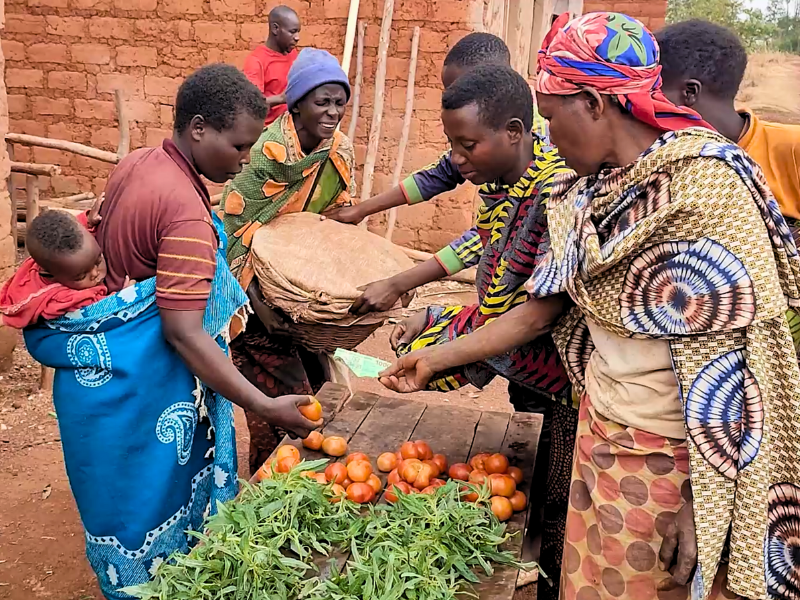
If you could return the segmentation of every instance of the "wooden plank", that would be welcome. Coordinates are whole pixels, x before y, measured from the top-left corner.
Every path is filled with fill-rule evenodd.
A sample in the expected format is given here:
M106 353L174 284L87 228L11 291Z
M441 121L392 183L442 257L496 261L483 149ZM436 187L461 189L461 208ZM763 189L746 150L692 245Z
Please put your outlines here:
M333 420L336 416L336 412L340 405L349 398L351 394L347 386L330 382L326 382L315 396L322 406L323 410L323 418L326 424Z
M477 426L481 416L480 412L475 410L444 405L436 405L430 404L415 428L411 440L424 440L429 443L434 453L444 454L450 464L465 462L468 457Z
M514 413L511 417L500 451L509 458L510 465L516 466L522 470L524 479L520 488L529 497L530 493L539 439L543 421L542 415L530 413ZM482 578L481 583L474 587L481 600L512 599L514 594L519 570L509 567L498 567L491 578ZM529 510L515 514L507 523L507 532L512 533L519 532L504 545L503 549L511 551L518 557L522 556L523 540Z
M364 420L371 411L380 398L378 395L360 392L355 394L345 403L343 408L334 420L324 426L322 430L325 436L339 436L344 438L350 442Z
M468 456L471 458L477 454L486 452L495 453L500 451L504 440L510 419L510 413L488 412L483 412L477 426L471 448Z

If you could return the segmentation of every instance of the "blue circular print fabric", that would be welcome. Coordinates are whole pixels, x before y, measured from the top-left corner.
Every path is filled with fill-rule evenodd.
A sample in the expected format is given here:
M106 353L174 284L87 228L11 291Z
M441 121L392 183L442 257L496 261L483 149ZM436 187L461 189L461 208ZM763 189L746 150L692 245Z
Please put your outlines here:
M664 242L648 248L631 261L619 299L622 323L630 331L658 335L690 335L696 333L744 328L752 322L756 313L753 283L744 266L734 255L720 244L708 238L703 238L695 242Z

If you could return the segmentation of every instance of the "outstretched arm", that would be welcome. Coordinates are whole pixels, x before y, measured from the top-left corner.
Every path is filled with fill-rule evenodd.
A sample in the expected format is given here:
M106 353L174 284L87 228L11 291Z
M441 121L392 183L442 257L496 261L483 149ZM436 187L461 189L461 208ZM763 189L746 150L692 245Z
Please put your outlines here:
M405 205L411 205L427 201L443 193L454 190L457 186L463 184L465 180L450 160L450 153L447 152L436 162L415 172L402 181L400 185L354 206L332 209L324 213L325 217L344 223L355 224L372 215L393 208Z
M563 295L539 299L531 299L472 333L447 343L413 352L399 359L381 375L380 381L384 386L397 392L406 393L423 390L434 375L450 369L508 353L548 332L563 311L567 300Z

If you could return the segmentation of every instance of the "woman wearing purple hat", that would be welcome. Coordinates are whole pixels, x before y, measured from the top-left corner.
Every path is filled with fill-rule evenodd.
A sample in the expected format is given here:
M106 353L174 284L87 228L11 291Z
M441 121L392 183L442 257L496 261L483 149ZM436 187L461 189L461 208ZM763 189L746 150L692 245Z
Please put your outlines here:
M232 271L248 294L258 319L250 319L245 331L234 340L231 348L234 362L249 381L270 397L293 393L313 393L321 387L327 377L319 356L293 344L288 337L280 335L281 318L264 304L254 274L250 249L252 237L259 228L281 214L304 211L320 213L331 207L349 205L355 193L353 176L354 153L351 141L337 129L350 97L350 88L347 76L334 56L323 50L308 48L302 50L290 70L285 95L289 110L266 129L252 149L249 165L226 187L222 200L225 228L229 241L227 258ZM250 432L250 468L252 474L266 460L280 439L280 433L256 415L247 413Z

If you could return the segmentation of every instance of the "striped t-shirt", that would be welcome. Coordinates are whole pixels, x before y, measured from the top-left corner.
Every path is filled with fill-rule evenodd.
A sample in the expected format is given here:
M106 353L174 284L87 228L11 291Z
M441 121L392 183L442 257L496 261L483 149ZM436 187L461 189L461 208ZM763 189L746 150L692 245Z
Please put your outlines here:
M205 310L216 266L216 252L219 242L212 220L209 193L196 170L169 138L160 147L137 150L122 160L109 177L106 189L106 198L101 210L102 220L98 228L97 239L103 251L108 269L106 281L110 293L121 290L126 276L138 282L156 276L156 300L159 307L174 310Z

